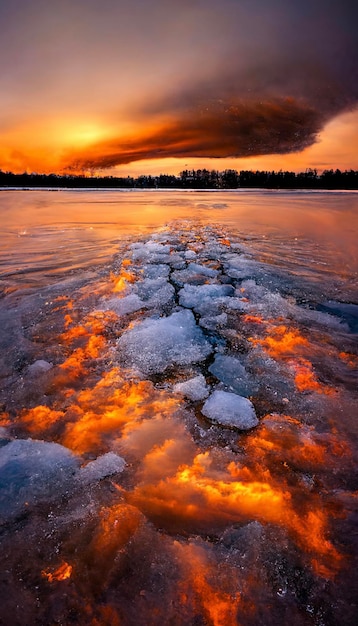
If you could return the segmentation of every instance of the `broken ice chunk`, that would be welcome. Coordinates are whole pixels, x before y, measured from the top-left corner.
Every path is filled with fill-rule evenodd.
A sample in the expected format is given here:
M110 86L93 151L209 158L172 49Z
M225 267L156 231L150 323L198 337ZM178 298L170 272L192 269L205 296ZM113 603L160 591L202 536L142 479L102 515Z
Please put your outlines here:
M197 401L202 400L208 397L209 393L205 378L201 373L198 376L177 384L173 388L174 392L181 394L193 401Z
M226 385L231 388L240 395L245 396L252 395L257 390L257 386L250 378L249 374L239 360L231 356L221 354L217 354L214 363L209 367L209 371L217 378Z
M151 279L166 278L169 276L170 268L167 264L160 264L156 265L147 265L143 266L142 271L143 277Z
M241 430L248 430L258 425L258 421L253 404L246 398L233 393L217 390L215 390L206 401L202 409L202 413L211 420L223 426L235 427Z
M213 278L217 277L218 273L219 273L218 270L210 268L210 267L202 265L195 263L190 263L188 266L188 270L191 272L201 274L205 276Z
M109 452L90 462L80 470L78 478L86 484L98 481L106 477L123 471L126 464L123 458L113 452Z
M226 325L228 317L224 312L220 314L215 316L205 316L201 317L199 322L200 326L208 330L215 331L218 327L222 327Z
M175 271L172 276L172 280L174 280L179 286L183 286L187 283L195 285L202 285L212 281L212 280L216 279L219 273L218 270L202 265L195 263L190 263L187 268L180 270Z
M205 359L212 352L212 347L206 340L200 328L196 325L194 316L191 311L183 310L164 318L146 320L123 334L118 341L119 357L125 364L136 368L146 374L159 373L171 366L199 362Z
M146 279L142 282L137 284L136 287L139 295L145 302L146 306L163 306L173 299L175 291L172 285L168 282L166 278L158 278L154 279Z
M234 289L231 285L211 284L205 284L200 286L186 285L179 292L179 301L181 305L187 308L193 308L204 314L207 312L207 308L217 300L234 295Z
M145 303L141 300L137 294L130 294L122 298L118 297L112 298L105 303L105 308L113 311L119 315L124 315L135 312L139 310L145 306Z
M163 257L163 255L169 254L171 249L170 245L160 244L162 243L156 243L152 241L148 241L144 243L137 242L131 245L130 247L132 250L132 258L137 261L141 261L145 260L150 263L160 261Z
M40 502L52 500L58 498L73 485L73 478L77 471L79 464L79 459L68 449L58 444L41 441L17 439L12 441L0 449L0 518L8 519L20 514L30 506L35 505Z
M34 375L40 375L50 370L53 366L53 364L44 360L40 359L29 365L28 370L29 374Z

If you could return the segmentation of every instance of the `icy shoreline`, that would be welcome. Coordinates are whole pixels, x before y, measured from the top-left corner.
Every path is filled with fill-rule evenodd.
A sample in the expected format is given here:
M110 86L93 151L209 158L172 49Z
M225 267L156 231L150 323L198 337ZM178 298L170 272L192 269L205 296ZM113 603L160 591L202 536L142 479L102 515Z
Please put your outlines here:
M336 524L331 508L351 499L350 482L354 466L349 437L350 422L346 418L355 403L353 337L343 317L304 306L285 290L279 291L271 268L251 257L247 246L218 227L182 222L128 244L116 259L108 276L53 288L42 294L43 313L28 305L22 311L24 357L17 370L6 370L7 386L4 390L0 458L3 479L0 505L3 550L15 602L26 609L17 624L65 622L75 615L77 624L102 623L105 615L127 626L164 623L169 618L176 624L206 623L207 601L219 602L223 623L252 625L252 613L240 603L243 597L254 607L258 594L270 604L270 619L277 622L284 606L300 625L312 623L311 613L331 624L331 605L339 595L352 605L343 572L337 590L332 582L340 573L344 550L330 529ZM8 620L13 610L10 600L3 610Z

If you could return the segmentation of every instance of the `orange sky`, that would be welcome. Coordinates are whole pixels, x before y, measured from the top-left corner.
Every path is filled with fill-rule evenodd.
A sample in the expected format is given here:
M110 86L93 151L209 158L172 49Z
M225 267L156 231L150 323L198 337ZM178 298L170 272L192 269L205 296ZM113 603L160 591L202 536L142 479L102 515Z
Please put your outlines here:
M357 34L355 28L358 6L353 2L294 0L289 3L279 0L223 1L219 4L213 0L153 0L150 4L140 0L78 0L54 0L50 3L40 0L5 0L0 4L2 70L0 74L0 170L19 172L94 172L100 174L138 175L145 173L177 173L186 168L303 170L307 167L322 169L358 169L358 123Z

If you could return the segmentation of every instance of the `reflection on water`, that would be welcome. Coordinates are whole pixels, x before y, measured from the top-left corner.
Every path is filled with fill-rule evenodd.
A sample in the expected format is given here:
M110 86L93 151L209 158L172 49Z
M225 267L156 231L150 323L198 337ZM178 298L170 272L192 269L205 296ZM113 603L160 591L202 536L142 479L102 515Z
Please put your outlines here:
M58 624L142 626L152 625L263 626L290 623L299 626L350 626L356 623L357 605L356 469L357 465L357 349L354 319L357 294L352 229L356 194L126 192L3 192L6 240L1 258L4 293L1 301L0 488L1 595L3 624ZM253 406L259 425L246 429L243 406ZM213 408L210 419L203 408L209 397ZM230 408L238 397L242 396L239 412Z
M358 268L356 237L358 226L358 194L353 192L278 192L264 191L208 192L156 191L152 192L130 191L9 191L1 190L0 195L2 222L0 266L2 275L12 284L12 277L16 276L15 284L41 284L43 273L47 279L54 279L68 271L109 261L114 253L119 239L159 228L165 223L174 219L196 218L202 223L219 223L239 232L251 250L260 254L265 262L280 266L283 262L288 270L315 280L317 274L325 278L341 277L345 281L355 279Z

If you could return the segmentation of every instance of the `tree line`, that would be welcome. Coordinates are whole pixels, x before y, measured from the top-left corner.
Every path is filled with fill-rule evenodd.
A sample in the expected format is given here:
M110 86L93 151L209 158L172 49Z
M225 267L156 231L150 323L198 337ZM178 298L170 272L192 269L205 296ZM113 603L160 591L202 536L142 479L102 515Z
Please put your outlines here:
M30 188L34 187L47 188L126 188L153 189L157 188L196 189L227 189L250 188L279 189L358 189L358 171L352 170L324 170L320 175L316 169L307 168L304 172L298 173L287 171L259 171L243 170L239 172L233 169L227 169L222 171L202 169L194 170L183 170L178 176L166 174L161 174L156 176L142 175L137 177L93 176L66 174L61 175L53 174L24 173L20 174L0 171L0 187Z

